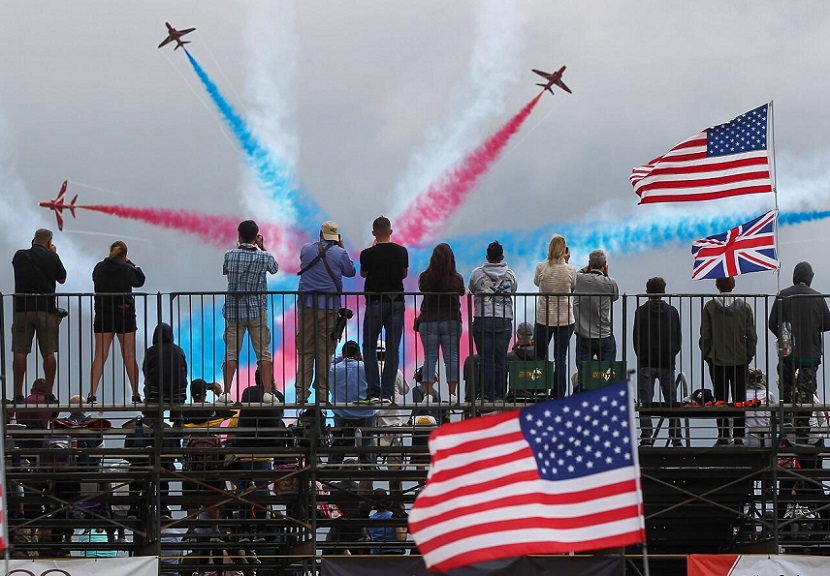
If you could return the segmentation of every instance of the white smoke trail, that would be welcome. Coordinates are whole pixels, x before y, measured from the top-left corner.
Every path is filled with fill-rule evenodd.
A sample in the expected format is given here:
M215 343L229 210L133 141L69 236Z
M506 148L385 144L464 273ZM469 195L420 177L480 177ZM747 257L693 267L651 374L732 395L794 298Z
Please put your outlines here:
M483 136L486 123L504 113L506 97L509 91L518 81L521 71L520 56L524 48L523 19L513 0L487 0L478 3L475 38L466 78L455 90L443 119L426 133L424 143L411 159L406 171L396 186L396 212L402 211L412 198L426 189L479 143Z
M54 241L67 272L67 282L58 289L63 292L88 292L92 290L91 273L96 261L68 237L58 232L53 213L37 206L37 201L28 191L25 185L16 174L17 148L10 123L2 112L0 112L0 190L4 191L0 197L0 240L9 250L9 257L5 264L7 273L2 275L6 280L1 290L6 293L12 293L14 288L10 262L12 253L21 248L28 248L36 230L41 227L55 231ZM69 213L65 211L65 218L70 218ZM56 181L56 192L60 183Z
M293 121L296 116L296 82L298 63L300 55L300 44L296 29L296 5L292 2L263 2L252 3L246 15L245 34L245 54L246 78L245 95L249 105L249 123L255 131L255 135L274 156L280 158L292 173L296 169L299 145L296 126ZM287 211L277 209L275 202L260 190L254 180L247 176L243 187L243 209L265 220L284 223Z

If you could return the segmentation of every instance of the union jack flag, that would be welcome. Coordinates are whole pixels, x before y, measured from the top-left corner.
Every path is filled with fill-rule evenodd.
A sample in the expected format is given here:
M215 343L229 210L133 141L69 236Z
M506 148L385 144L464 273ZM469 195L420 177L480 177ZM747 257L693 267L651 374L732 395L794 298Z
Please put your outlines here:
M693 280L723 278L753 272L778 269L780 265L777 254L776 240L777 210L772 210L749 222L738 226L726 232L695 241L690 250L695 259L692 276Z

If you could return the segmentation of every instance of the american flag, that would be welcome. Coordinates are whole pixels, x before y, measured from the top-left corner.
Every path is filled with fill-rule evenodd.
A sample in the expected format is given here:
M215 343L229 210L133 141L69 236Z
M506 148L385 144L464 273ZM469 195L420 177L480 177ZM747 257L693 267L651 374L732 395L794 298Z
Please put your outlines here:
M429 443L432 460L426 485L416 499L409 517L409 529L430 570L445 571L472 563L521 555L562 553L641 543L645 537L639 467L633 439L632 411L626 381L598 389L500 414L444 425L432 434Z
M768 145L772 148L772 138L768 128L768 115L770 104L765 104L736 118L730 122L706 129L677 145L667 153L632 171L630 179L636 193L640 198L640 203L695 201L758 193L764 193L773 191Z
M692 246L691 252L695 259L693 267L692 280L716 279L754 272L779 269L780 265L777 254L776 239L777 211L772 210L749 222L738 226L726 232L695 241Z

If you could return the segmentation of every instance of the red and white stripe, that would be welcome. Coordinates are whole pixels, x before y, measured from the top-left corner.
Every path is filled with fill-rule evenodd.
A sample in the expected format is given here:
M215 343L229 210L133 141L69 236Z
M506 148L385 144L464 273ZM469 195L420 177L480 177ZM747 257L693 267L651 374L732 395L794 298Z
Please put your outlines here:
M769 155L768 149L722 156L707 157L707 131L705 130L677 145L667 153L632 171L630 179L635 191L640 198L640 203L675 202L708 200L741 195L772 192Z

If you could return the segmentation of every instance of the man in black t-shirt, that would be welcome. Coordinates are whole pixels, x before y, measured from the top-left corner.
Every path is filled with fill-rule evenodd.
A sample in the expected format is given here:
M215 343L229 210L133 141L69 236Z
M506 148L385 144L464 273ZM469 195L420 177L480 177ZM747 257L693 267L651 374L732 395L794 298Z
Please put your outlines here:
M391 241L392 229L388 218L381 216L374 220L372 233L375 238L373 245L360 253L360 273L365 279L366 307L363 329L363 354L370 399L379 402L387 401L391 403L394 397L394 387L399 365L399 347L403 331L404 315L403 281L408 273L408 254L407 249ZM378 338L383 328L385 332L385 346L386 354L382 376L379 372L376 350Z
M57 401L53 392L56 369L55 353L58 345L58 328L60 320L55 295L57 283L63 284L66 279L66 271L53 243L53 233L46 229L37 229L31 248L17 251L12 259L15 281L14 313L12 331L12 345L14 356L14 400L17 405L24 402L23 385L27 364L27 357L31 350L32 341L36 333L39 348L43 359L44 377L47 389L46 396L49 401Z

